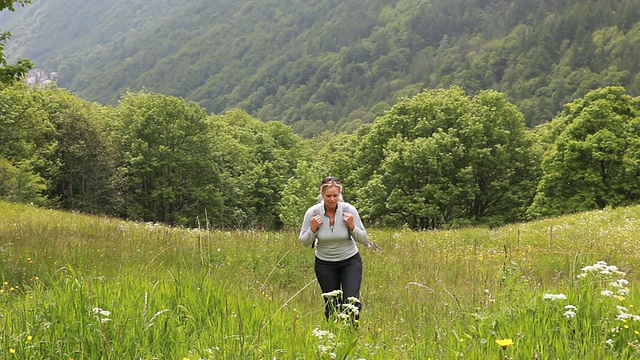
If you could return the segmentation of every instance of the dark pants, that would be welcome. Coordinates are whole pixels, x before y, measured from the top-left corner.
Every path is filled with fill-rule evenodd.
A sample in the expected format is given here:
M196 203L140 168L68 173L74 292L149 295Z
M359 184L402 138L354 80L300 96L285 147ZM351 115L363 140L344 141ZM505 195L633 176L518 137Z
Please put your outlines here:
M320 286L323 293L327 293L336 290L343 290L343 295L342 299L337 299L337 302L332 302L325 297L325 317L328 319L332 312L342 304L348 303L347 298L352 297L359 299L359 294L362 277L362 262L359 252L355 255L345 260L333 262L334 261L325 261L315 257L315 272ZM355 304L361 310L361 302ZM358 319L357 315L354 319Z

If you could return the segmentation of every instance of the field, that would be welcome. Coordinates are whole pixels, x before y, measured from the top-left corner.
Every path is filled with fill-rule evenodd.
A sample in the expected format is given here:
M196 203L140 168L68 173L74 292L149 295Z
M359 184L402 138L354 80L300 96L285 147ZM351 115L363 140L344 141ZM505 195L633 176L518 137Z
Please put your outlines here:
M0 203L0 359L415 359L631 359L640 355L640 270L640 206L592 212L490 229L474 228L451 231L420 231L369 229L371 239L383 249L361 248L364 265L361 318L357 330L339 321L324 321L321 294L313 272L313 251L298 244L297 231L277 232L204 230L190 230L40 209L24 205Z

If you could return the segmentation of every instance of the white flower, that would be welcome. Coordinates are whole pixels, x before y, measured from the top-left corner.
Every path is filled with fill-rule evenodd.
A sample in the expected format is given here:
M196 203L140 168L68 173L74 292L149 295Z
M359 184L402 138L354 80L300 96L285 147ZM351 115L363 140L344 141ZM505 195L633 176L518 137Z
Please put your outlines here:
M318 328L314 328L312 331L312 335L320 339L322 339L325 337L329 338L327 339L332 339L334 335L329 331L327 330L322 330Z
M340 289L325 293L322 294L322 297L327 298L337 298L342 297L343 294L342 290L338 290Z
M613 346L614 342L613 339L609 338L611 339L608 339L604 342L609 346Z
M566 304L565 309L570 310L577 310L577 307L576 307L572 305L567 305Z
M348 303L351 304L359 304L360 302L360 300L358 298L354 297L348 297L347 300Z
M567 299L566 295L562 294L544 294L543 299L558 300L565 300Z
M601 290L601 295L610 297L613 296L614 293L610 290L603 290L602 292Z
M563 314L567 319L572 318L576 316L576 313L574 311L568 310Z
M625 307L620 305L617 305L616 308L619 312L623 313L629 310Z
M618 295L624 296L629 295L630 291L627 289L619 289L617 292Z
M355 314L359 314L359 309L357 306L350 304L342 304L343 309L350 313Z
M98 315L106 316L110 316L111 314L111 312L107 310L104 310L98 307L96 307L92 309L92 312L97 315L100 314Z

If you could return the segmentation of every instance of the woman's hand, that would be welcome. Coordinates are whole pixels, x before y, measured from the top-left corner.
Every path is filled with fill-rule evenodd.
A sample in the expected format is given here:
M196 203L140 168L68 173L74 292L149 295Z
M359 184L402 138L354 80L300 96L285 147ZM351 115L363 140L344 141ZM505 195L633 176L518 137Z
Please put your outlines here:
M322 215L316 215L312 217L311 220L310 228L313 233L316 233L318 229L321 225L323 222L323 220Z
M355 228L353 215L351 213L347 212L343 212L343 219L347 225L349 231L353 232Z

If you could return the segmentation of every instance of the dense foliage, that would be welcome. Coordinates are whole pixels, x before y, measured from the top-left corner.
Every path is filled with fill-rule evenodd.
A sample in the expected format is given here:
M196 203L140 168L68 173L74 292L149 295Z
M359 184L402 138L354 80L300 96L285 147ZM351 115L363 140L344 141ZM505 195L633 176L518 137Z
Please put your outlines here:
M457 221L475 221L495 217L512 220L522 218L522 213L532 197L537 173L537 162L530 137L526 132L522 114L500 94L493 91L484 91L470 100L459 87L448 90L431 90L399 102L384 116L376 120L371 129L362 139L356 153L358 168L355 183L359 186L362 212L365 216L384 223L399 225L405 223L414 228L435 228Z
M14 65L10 65L8 64L4 54L4 49L6 41L10 39L12 35L10 32L0 32L0 82L7 83L22 78L27 71L30 70L33 65L30 60L24 59L19 61ZM7 9L11 11L15 11L14 3L23 6L28 3L30 3L30 0L0 0L0 11Z
M472 96L490 88L500 92L523 113L529 127L548 121L559 113L564 105L583 96L591 90L611 85L623 86L631 96L640 96L640 0L607 1L543 0L488 1L450 0L360 0L356 1L230 0L181 2L176 0L146 1L51 0L32 5L15 13L4 14L3 21L14 30L14 38L8 45L13 55L31 58L39 67L59 73L59 84L84 98L111 105L128 89L137 91L145 87L155 92L192 99L210 112L221 113L231 108L240 108L261 120L277 120L293 126L295 132L309 138L326 130L352 132L362 123L370 123L404 96L419 94L423 89L459 86Z
M176 225L224 228L297 228L305 209L317 201L319 179L331 173L344 180L346 200L357 205L367 224L422 229L478 224L493 225L536 217L637 203L640 197L636 186L640 172L640 99L628 96L620 86L598 89L566 106L561 116L534 130L526 129L523 114L500 93L490 90L471 96L458 86L445 90L429 90L396 103L389 112L351 134L327 132L311 139L304 139L282 122L263 122L238 109L219 115L207 115L203 107L180 98L144 91L126 93L116 107L107 107L81 99L56 86L32 87L17 83L0 87L0 199Z

